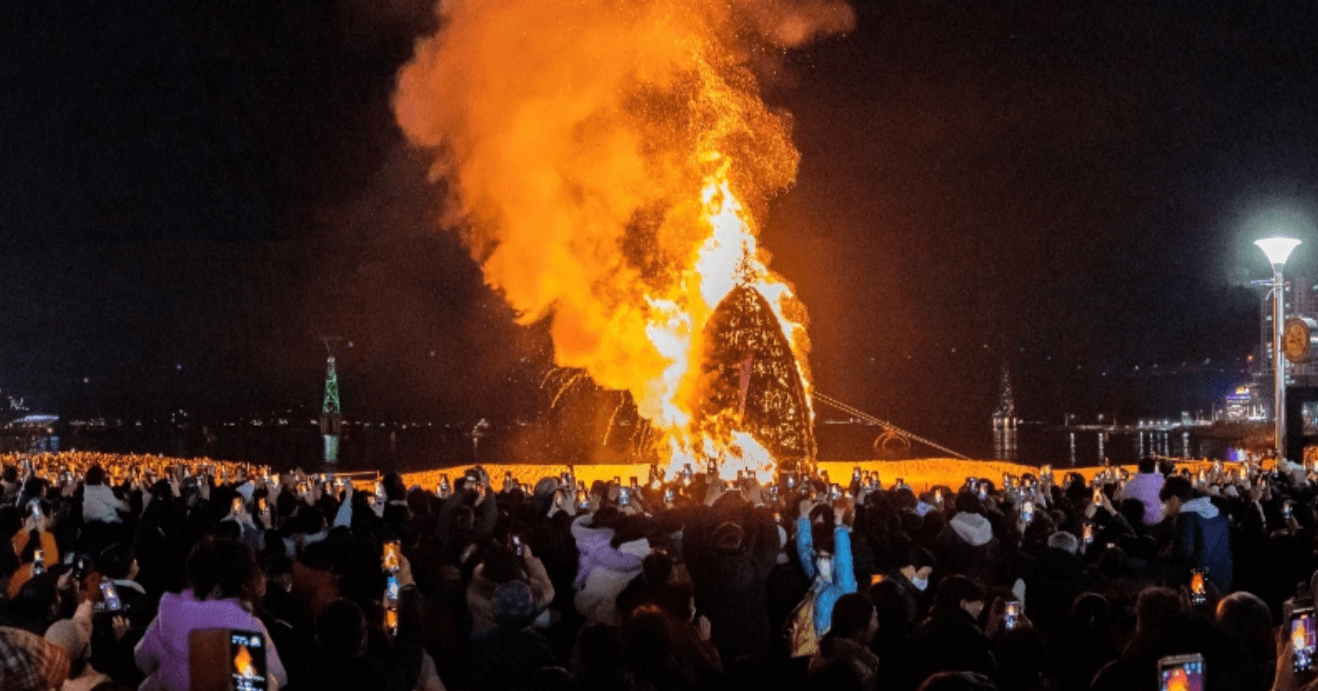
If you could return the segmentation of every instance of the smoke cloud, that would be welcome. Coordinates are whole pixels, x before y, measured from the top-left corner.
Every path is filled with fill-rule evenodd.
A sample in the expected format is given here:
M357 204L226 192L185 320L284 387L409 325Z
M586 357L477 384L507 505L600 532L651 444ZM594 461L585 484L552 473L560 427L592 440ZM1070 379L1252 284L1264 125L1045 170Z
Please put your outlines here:
M765 106L750 66L753 52L790 49L816 38L852 28L853 10L842 0L571 0L459 0L442 4L438 33L419 42L413 59L401 72L394 101L396 118L411 142L435 153L433 175L448 182L441 222L460 231L489 284L499 291L527 324L549 317L558 365L584 368L602 387L631 391L643 416L652 417L653 384L673 362L647 338L647 326L666 319L664 305L677 304L681 313L701 317L692 304L700 280L692 276L697 252L711 233L700 191L711 175L723 170L730 189L746 210L751 231L767 200L794 182L799 157L790 140L790 121ZM698 331L700 323L674 328Z

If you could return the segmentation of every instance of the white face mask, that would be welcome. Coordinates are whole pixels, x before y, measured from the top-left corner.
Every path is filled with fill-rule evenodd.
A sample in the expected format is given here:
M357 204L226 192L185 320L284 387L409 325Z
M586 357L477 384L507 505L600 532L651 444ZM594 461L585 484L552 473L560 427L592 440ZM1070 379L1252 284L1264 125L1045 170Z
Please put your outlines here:
M833 561L831 556L822 556L817 559L816 563L820 578L830 582L833 580Z
M928 585L928 578L922 578L916 577L911 579L910 579L913 586L914 586L921 591L925 591Z

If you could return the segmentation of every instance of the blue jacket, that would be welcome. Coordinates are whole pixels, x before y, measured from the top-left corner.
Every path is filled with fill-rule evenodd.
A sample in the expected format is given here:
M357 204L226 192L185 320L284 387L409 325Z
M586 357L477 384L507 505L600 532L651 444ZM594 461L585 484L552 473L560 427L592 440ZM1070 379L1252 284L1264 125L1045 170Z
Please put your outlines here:
M833 577L831 582L821 581L816 567L810 519L803 515L797 521L797 550L799 559L806 576L815 582L811 592L815 594L814 605L814 623L817 635L822 637L830 627L832 614L835 603L842 595L857 592L849 532L845 526L838 525L834 531Z
M1204 568L1208 570L1207 577L1226 593L1231 589L1233 577L1233 565L1230 538L1230 527L1227 519L1206 496L1184 503L1174 521L1172 557L1188 562L1190 568Z

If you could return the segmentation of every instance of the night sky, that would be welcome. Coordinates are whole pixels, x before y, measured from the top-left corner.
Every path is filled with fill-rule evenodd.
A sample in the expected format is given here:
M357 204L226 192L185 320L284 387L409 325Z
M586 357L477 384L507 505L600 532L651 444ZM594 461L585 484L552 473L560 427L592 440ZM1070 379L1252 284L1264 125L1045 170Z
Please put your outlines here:
M967 425L986 428L1003 363L1010 366L1023 416L1058 421L1063 412L1161 415L1206 408L1238 380L1258 337L1259 292L1246 284L1269 274L1252 240L1277 227L1304 239L1288 269L1318 274L1313 196L1318 168L1318 13L1313 3L858 2L856 31L790 54L763 88L770 103L791 112L802 161L796 186L774 202L762 235L778 271L794 282L811 313L812 363L818 389L913 430L936 436ZM426 157L407 148L389 110L394 80L416 37L434 30L432 10L421 0L381 3L311 0L40 2L17 0L0 11L0 388L67 416L94 414L156 415L175 407L217 416L319 404L324 366L322 335L337 336L348 415L458 420L535 415L547 405L538 385L552 361L545 329L518 327L454 234L437 226L442 191L426 181Z

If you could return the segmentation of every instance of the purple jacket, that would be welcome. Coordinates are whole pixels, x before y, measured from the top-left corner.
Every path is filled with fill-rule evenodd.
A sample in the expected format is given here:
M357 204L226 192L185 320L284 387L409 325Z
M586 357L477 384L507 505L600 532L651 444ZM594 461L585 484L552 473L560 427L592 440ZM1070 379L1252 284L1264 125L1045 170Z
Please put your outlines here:
M1144 523L1151 526L1160 523L1163 517L1162 510L1162 503L1159 497L1159 493L1163 486L1165 480L1164 476L1158 473L1136 473L1126 484L1122 495L1123 499L1140 499L1144 504Z
M584 524L591 518L586 514L575 519L571 526L571 532L575 540L579 553L579 571L572 587L578 591L582 589L590 572L597 567L603 567L622 572L635 571L641 568L642 558L635 555L621 552L612 546L611 542L615 532L609 528L589 528Z
M244 608L236 599L198 601L191 590L186 590L181 594L165 593L160 600L158 615L152 622L135 649L136 666L147 675L138 691L188 691L190 686L189 663L189 633L193 630L220 629L237 629L262 632L267 645L267 674L276 680L281 688L287 685L287 675L270 636L261 622Z

